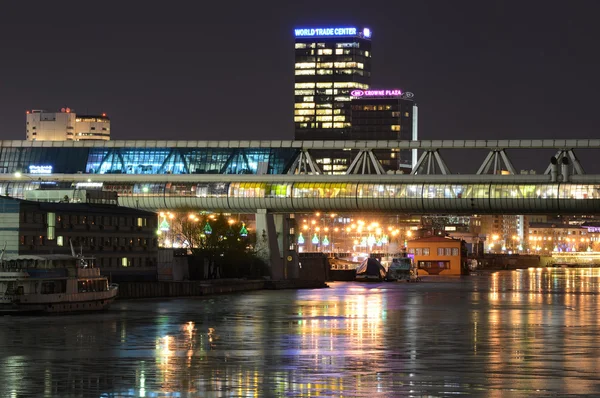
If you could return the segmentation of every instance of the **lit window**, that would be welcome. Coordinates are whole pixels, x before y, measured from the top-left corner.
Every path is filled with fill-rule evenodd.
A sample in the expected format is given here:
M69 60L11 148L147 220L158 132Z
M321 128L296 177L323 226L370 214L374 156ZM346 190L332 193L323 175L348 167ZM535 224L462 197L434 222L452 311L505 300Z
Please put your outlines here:
M332 121L332 116L317 116L316 119L318 121Z
M344 50L340 48L338 48L337 50L336 48L335 54L338 55L342 55L344 52Z
M295 73L295 75L315 75L315 71L313 70L296 70Z
M316 67L314 62L305 62L303 63L296 63L295 66L296 69L308 69Z
M305 109L307 110L301 109L297 110L295 110L295 115L314 115L315 113L315 111L311 109Z
M314 95L315 91L313 90L295 90L295 95Z
M307 44L305 43L295 43L295 48L298 49L303 49L307 48Z
M125 257L123 257L121 263L122 267L127 267L129 264L128 259Z
M321 83L316 83L316 87L319 88L331 88L333 87L333 83L329 82L330 83L319 82Z
M313 88L315 87L315 83L313 82L311 83L295 83L295 87L296 89L309 88Z
M316 114L319 115L330 115L332 114L332 110L330 109L318 109L317 111L316 109Z
M320 75L331 75L333 74L333 70L327 69L319 69L318 71L317 69L317 74ZM314 72L313 70L312 72Z
M57 236L57 246L61 246L62 248L63 244L63 236Z
M299 108L314 108L316 104L307 102L308 103L297 103L293 106L298 109Z
M391 130L394 131L400 131L401 127L400 125L391 125Z
M294 119L295 122L298 122L311 121L313 118L309 116L295 116Z
M332 123L322 123L322 128L332 128Z

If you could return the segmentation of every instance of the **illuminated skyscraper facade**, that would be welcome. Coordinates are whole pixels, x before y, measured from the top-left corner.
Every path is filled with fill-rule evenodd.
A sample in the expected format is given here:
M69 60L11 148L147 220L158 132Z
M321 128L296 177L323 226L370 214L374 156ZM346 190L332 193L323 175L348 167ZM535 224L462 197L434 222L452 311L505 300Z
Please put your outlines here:
M396 140L409 141L418 139L418 108L415 102L413 93L402 91L398 89L376 89L364 90L356 89L351 92L352 130L348 138L352 140ZM409 174L418 159L416 149L396 149L391 151L387 150L374 151L385 170L401 171Z
M348 138L352 130L351 92L355 89L369 89L371 74L371 32L369 28L346 27L334 27L318 29L306 28L295 29L295 104L294 108L295 140L342 140Z

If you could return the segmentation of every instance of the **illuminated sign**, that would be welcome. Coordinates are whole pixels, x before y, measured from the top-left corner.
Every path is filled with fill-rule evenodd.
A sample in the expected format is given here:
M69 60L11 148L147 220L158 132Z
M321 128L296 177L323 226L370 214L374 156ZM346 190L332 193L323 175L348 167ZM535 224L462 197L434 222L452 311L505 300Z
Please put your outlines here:
M364 90L356 89L351 91L351 96L359 98L360 97L399 97L403 95L402 91L397 89L387 90Z
M361 35L366 38L371 38L372 33L369 28L365 28L361 31L355 27L330 27L326 28L303 28L295 29L294 32L296 37L318 37L341 36L357 36Z
M52 172L53 167L50 165L30 165L29 168L29 173L32 174L51 174Z
M76 186L76 188L101 188L103 187L103 183L101 182L79 182L75 184Z

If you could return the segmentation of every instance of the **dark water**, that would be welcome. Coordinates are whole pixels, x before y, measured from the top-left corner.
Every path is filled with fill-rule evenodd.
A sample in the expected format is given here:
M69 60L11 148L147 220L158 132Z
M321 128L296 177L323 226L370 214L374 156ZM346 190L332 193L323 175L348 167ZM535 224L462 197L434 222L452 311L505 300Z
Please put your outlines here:
M219 397L406 396L470 394L481 396L546 396L556 394L600 394L600 269L533 269L434 282L365 284L333 282L330 289L290 291L263 291L206 298L118 301L109 312L78 315L35 317L0 316L0 397Z

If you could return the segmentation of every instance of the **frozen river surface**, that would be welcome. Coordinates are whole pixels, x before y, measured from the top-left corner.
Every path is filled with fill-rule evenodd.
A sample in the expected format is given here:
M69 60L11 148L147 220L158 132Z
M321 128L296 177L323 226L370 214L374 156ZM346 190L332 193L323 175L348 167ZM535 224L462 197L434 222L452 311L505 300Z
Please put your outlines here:
M0 397L217 397L408 396L469 394L481 396L545 396L559 394L600 394L600 269L532 269L418 283L331 283L330 289L267 291L199 298L118 301L108 312L57 316L0 316Z

